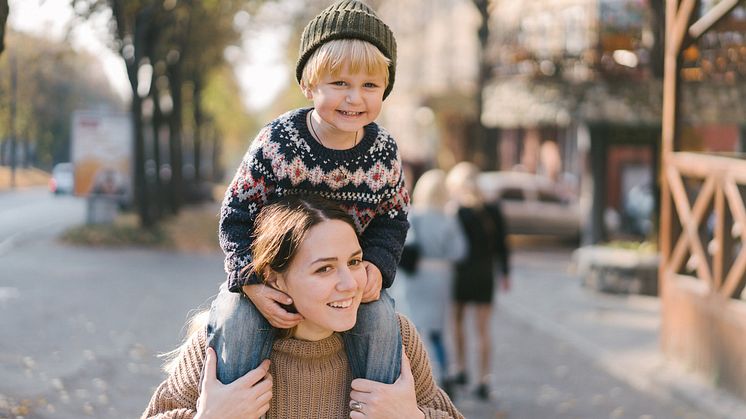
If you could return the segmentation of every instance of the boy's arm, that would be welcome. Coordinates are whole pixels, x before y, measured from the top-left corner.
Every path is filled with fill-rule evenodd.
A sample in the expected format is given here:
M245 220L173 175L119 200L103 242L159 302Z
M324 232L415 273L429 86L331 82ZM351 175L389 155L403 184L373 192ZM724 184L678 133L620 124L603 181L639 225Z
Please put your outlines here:
M228 290L239 293L242 285L259 282L254 274L248 277L241 272L252 260L250 251L254 221L260 210L267 202L276 189L276 184L270 162L265 159L262 152L262 146L269 139L270 127L265 127L251 144L226 192L220 211L219 234L220 245L225 255L224 267L228 277Z
M404 185L404 181L400 170L398 170L399 176L395 186L389 188L386 192L388 199L379 204L376 214L361 236L361 243L363 250L363 258L377 267L382 275L382 288L388 288L392 285L409 225L407 218L407 213L409 205L409 195ZM401 167L400 160L397 155L396 164Z

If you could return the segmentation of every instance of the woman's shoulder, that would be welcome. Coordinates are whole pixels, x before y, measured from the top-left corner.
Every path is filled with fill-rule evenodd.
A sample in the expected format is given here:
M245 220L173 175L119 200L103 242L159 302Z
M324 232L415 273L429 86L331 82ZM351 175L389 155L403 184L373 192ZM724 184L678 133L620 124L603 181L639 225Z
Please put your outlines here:
M401 332L402 342L408 350L414 346L414 344L420 340L420 337L415 326L410 319L403 314L397 313L398 320Z

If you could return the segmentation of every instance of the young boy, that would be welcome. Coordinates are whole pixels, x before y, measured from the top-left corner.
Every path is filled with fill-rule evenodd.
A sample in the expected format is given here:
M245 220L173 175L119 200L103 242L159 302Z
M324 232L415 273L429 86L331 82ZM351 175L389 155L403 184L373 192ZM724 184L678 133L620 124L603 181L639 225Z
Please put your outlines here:
M313 108L293 110L282 115L263 128L252 143L227 191L221 208L220 243L226 255L225 264L228 279L212 306L208 328L209 343L218 353L218 378L224 383L230 383L259 365L262 360L269 357L278 328L291 328L303 318L292 309L292 302L287 295L258 283L256 275L245 275L253 258L249 251L254 220L262 207L274 198L290 194L317 194L336 201L351 214L361 235L367 280L356 326L343 335L353 376L391 384L400 376L401 338L393 301L384 289L391 286L408 227L407 216L409 197L403 182L400 157L394 139L374 122L393 86L396 60L396 43L391 30L367 5L355 0L344 0L331 5L308 23L302 35L296 77L305 96L313 102Z

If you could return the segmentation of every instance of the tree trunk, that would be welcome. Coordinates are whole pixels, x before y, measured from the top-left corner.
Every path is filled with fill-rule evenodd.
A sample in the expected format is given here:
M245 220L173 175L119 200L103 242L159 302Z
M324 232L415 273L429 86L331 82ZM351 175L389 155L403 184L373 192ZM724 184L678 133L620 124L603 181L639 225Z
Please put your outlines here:
M4 50L4 39L5 31L7 20L9 13L9 6L7 0L0 0L0 56Z
M169 117L169 154L171 169L171 176L169 194L170 208L173 214L178 214L183 200L182 152L182 88L183 83L181 75L181 60L169 66L169 81L173 105L171 113Z
M135 18L134 35L132 39L133 54L129 59L125 59L126 68L132 92L131 112L134 134L134 187L135 197L140 223L143 228L150 228L155 223L150 210L150 203L145 172L145 143L143 130L142 101L138 93L138 72L143 54L145 36L149 25L152 21L152 11L146 8L139 12ZM125 39L122 5L120 1L112 1L112 8L113 14L117 19L117 23L120 39ZM120 53L123 57L127 57L125 50L127 45L123 44Z
M154 214L158 219L162 216L165 203L164 196L164 190L161 177L161 168L162 164L160 144L160 129L163 125L164 119L159 100L159 92L156 86L157 72L153 71L150 96L153 103L152 130L153 140L153 157L155 169L154 178ZM153 55L151 56L151 63L155 63Z
M224 176L224 172L221 164L221 152L222 144L219 131L213 122L211 126L210 132L212 137L212 181L217 182L221 182Z
M193 81L194 86L193 99L194 137L193 140L194 167L195 171L194 180L197 185L203 180L203 176L201 167L202 149L203 118L203 114L201 106L202 82L201 77L198 72L194 72Z

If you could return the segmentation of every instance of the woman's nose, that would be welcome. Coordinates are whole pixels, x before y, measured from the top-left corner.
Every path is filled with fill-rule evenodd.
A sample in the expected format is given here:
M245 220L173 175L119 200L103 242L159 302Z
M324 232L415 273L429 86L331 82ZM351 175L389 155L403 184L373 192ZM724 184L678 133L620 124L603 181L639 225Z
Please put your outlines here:
M358 287L358 283L352 271L348 268L340 271L340 275L339 280L337 284L337 289L340 291L347 291L356 289Z

